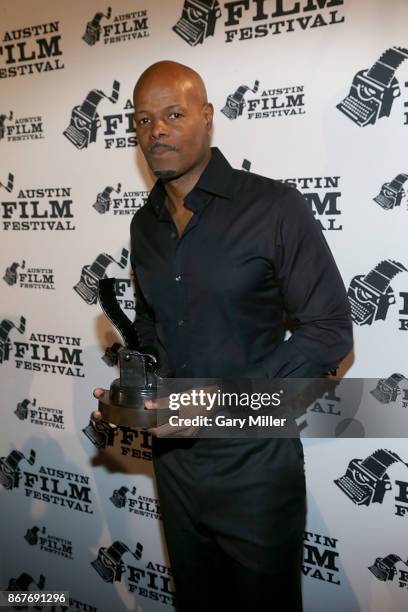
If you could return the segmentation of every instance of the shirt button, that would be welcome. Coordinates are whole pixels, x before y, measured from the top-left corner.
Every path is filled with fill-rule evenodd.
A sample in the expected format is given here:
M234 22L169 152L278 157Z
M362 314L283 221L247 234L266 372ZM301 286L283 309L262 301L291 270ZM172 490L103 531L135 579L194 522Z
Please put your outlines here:
M175 281L178 282L182 281L181 280L181 275L179 274L175 277Z
M187 364L186 363L182 363L180 366L181 369L185 369L187 366Z
M173 239L177 238L177 233L174 231L173 230L170 234L170 237Z
M181 320L178 320L177 324L179 325L177 326L183 326L185 322L183 319L179 319Z

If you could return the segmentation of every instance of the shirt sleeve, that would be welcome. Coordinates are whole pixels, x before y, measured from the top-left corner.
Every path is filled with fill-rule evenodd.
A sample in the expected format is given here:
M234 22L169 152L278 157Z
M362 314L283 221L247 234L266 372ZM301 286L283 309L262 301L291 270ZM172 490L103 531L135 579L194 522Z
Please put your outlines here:
M247 373L248 377L257 378L295 377L300 378L317 377L328 371L335 369L346 355L351 351L353 344L350 308L344 284L331 252L319 224L302 195L295 189L289 188L278 202L276 232L271 258L280 289L285 311L293 323L294 328L289 339L280 343L260 364L255 366Z
M157 336L156 332L154 312L147 303L139 286L133 265L132 264L135 282L135 295L136 299L135 312L135 318L133 325L136 330L138 336L139 342L141 346L153 346L157 348Z
M135 247L140 241L139 236L140 231L138 227L140 223L138 214L139 210L133 217L130 226L130 263L134 277L135 295L136 304L135 305L135 318L133 325L137 333L140 346L152 346L157 348L157 337L155 323L155 315L153 309L148 304L141 289L138 281L136 267L137 253Z

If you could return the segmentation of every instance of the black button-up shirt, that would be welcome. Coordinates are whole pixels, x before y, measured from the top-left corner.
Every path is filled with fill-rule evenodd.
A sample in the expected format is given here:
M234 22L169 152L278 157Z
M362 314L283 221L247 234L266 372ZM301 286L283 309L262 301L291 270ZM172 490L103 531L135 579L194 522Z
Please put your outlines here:
M212 148L211 159L194 188L184 199L185 205L194 213L180 238L165 203L165 190L161 179L156 182L146 203L134 216L131 223L131 262L136 282L136 327L142 344L156 346L163 367L177 377L316 377L336 367L352 348L352 327L346 291L337 267L317 221L302 195L293 188L274 180L241 170L233 169L218 148ZM288 317L292 322L292 335L285 341L285 322Z

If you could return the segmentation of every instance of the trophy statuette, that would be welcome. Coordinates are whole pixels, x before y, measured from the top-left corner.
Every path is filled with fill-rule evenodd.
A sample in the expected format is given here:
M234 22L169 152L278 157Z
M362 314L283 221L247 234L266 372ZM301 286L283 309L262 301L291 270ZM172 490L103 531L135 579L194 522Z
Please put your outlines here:
M130 320L122 310L116 298L115 291L115 278L100 279L98 286L98 297L101 307L123 338L124 346L117 352L120 371L120 377L113 381L109 390L105 390L103 395L99 399L98 409L102 415L102 419L118 426L138 428L147 428L156 426L157 422L156 410L147 410L144 406L145 400L154 400L157 396L157 385L162 379L158 373L159 364L156 350L152 347L141 347L135 327Z

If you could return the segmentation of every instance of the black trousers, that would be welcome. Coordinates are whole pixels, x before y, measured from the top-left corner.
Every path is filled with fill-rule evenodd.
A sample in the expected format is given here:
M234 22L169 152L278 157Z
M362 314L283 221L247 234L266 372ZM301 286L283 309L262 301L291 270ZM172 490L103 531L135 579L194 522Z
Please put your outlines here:
M286 612L302 612L301 573L306 507L304 466L302 445L299 439L205 439L195 440L155 439L153 449L153 456L165 534L176 590L179 612L210 612L220 610Z

